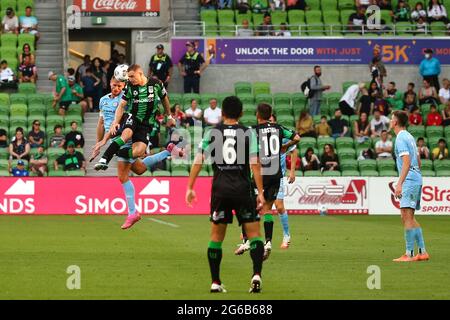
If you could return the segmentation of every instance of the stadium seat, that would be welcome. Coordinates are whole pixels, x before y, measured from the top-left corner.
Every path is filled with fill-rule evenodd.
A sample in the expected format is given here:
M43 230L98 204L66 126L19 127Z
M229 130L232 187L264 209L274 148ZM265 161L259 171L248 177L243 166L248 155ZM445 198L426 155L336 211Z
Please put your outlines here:
M391 159L378 159L377 162L378 171L380 172L383 171L390 171L394 170L395 172L396 164L395 166L395 161Z
M292 105L295 106L305 107L306 103L307 103L307 99L304 94L300 92L301 93L295 93L291 95L291 97Z
M343 82L342 86L343 92L344 93L346 92L349 87L355 84L357 84L357 82L353 81L345 81L347 82ZM344 22L347 23L347 21Z
M170 171L164 170L155 170L157 171L153 171L153 176L156 177L169 177L171 176Z
M273 98L271 94L266 94L260 93L262 94L257 94L255 98L255 103L258 104L263 103L267 103L271 105L273 104Z
M322 176L327 177L339 177L341 176L341 172L339 171L323 171L322 174Z
M22 48L25 44L28 44L33 50L34 52L35 40L35 36L31 34L27 33L22 33L24 34L19 34L18 39L18 48Z
M446 36L448 31L448 30L445 23L441 21L435 21L437 22L432 22L429 27L432 35L435 36Z
M252 94L252 84L249 82L237 82L234 84L235 94L238 96L242 94Z
M2 47L8 47L17 48L17 45L18 39L17 35L9 33L2 33L0 37Z
M305 28L305 11L301 10L289 10L288 13L288 17L290 28L290 30L293 36L297 36L300 35L300 30ZM303 31L301 35L305 34L304 33Z
M433 164L432 160L426 159L422 159L421 162L421 170L424 171L429 170L433 170Z
M303 137L298 144L298 147L301 148L310 148L308 147L316 148L316 139L312 137Z
M379 171L379 176L382 177L397 177L398 175L396 171L392 170L381 170L383 171Z
M243 21L246 20L249 22L249 26L251 29L252 25L252 15L250 12L243 14L239 13L236 9L235 14L236 25L241 26Z
M189 171L185 170L174 170L176 171L172 171L171 176L174 177L188 177L189 175Z
M255 96L254 98L253 94L243 93L238 95L239 98L243 104L244 105L251 105L255 103Z
M18 92L21 94L32 94L36 93L36 84L32 83L20 83L18 86Z
M353 10L355 7L355 1L353 0L339 0L338 3L338 9L343 10Z
M441 170L439 171L436 172L436 177L450 177L450 170Z
M327 144L331 144L334 148L335 144L335 139L330 137L321 137L317 138L317 145L319 149L323 149L323 147Z
M372 171L376 171L377 165L376 160L368 159L364 159L366 160L358 160L358 166L360 171L368 171L366 170Z
M0 148L0 159L8 159L9 157L9 148L5 147L7 148Z
M265 14L259 13L253 13L252 17L253 23L254 26L256 27L262 24L263 23L264 15Z
M427 170L423 169L421 171L423 177L435 177L436 175L435 171L431 170Z
M346 160L349 159L355 159L356 157L356 150L352 148L338 148L337 151L338 156L340 161Z
M85 171L81 170L69 170L71 171L66 171L65 174L67 177L81 177L86 175Z
M253 85L253 94L256 96L260 94L271 94L270 83L268 82L254 82Z
M281 105L291 105L291 98L289 93L274 93L273 96L274 105L276 106Z
M10 115L11 117L22 116L27 116L28 113L26 104L21 104L17 103L15 104L11 104L10 109Z
M378 171L374 170L361 170L360 173L361 176L366 177L378 177L379 175Z
M28 99L26 94L16 93L10 95L10 103L13 104L27 104Z
M425 127L422 125L418 125L416 126L410 125L407 129L411 134L412 135L417 139L419 137L425 137Z
M47 118L47 128L54 128L55 125L59 125L64 126L64 118L58 115L48 115Z
M0 128L5 128L9 127L9 121L10 123L9 115L5 113L1 113L0 111Z
M235 19L234 15L234 11L230 10L219 10L217 11L218 17L218 23L220 27L220 35L223 36L234 36L236 33L236 31L234 19Z
M428 140L428 145L431 152L435 147L439 146L438 145L438 141L443 137L434 137L426 139Z
M172 105L177 104L182 104L182 94L174 93L169 93L169 99Z
M433 164L435 172L444 171L450 171L450 160L434 160Z
M336 139L336 145L337 149L344 148L353 148L354 146L354 142L353 138L349 137L340 137Z
M271 17L272 23L275 27L275 29L278 29L278 25L279 27L282 23L286 23L287 25L287 15L286 11L275 11L271 13Z
M442 126L427 126L425 132L426 130L426 134L427 138L430 138L441 137L444 135L444 131Z
M344 170L343 172L342 170L341 176L346 177L350 177L354 176L356 177L360 176L360 172L357 170Z
M307 25L307 30L309 35L323 35L324 30L323 26L322 17L322 12L319 10L309 10L305 12L305 18Z
M198 103L200 103L201 99L200 95L195 93L188 93L183 95L183 106L187 109L191 105L191 101L194 99L197 100Z
M357 160L353 159L344 159L339 161L341 162L339 163L341 170L346 171L357 171L358 169L358 164Z
M304 177L318 177L322 176L322 175L321 171L317 170L308 170L310 171L305 171L304 173Z

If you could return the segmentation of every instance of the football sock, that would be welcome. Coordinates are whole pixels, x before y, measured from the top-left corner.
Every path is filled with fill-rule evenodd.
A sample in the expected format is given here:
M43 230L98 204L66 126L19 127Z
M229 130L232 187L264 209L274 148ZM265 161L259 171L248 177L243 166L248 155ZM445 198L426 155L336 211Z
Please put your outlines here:
M422 229L420 226L419 228L411 229L414 231L415 239L418 249L419 253L421 253L421 254L426 252L425 246Z
M117 156L121 158L128 159L133 159L133 149L129 148L131 147L125 147L127 148L123 148L118 151L117 152Z
M254 274L258 274L261 275L262 269L264 250L264 244L262 238L258 237L250 240L250 255L252 259L253 263L253 270Z
M287 212L283 212L285 213L279 214L279 215L283 230L283 234L284 236L288 236L290 235L289 228L288 216Z
M266 243L268 241L272 241L273 229L274 222L273 219L273 215L271 214L266 213L264 216L264 227Z
M406 250L406 254L411 257L415 256L414 255L414 241L415 233L414 229L405 229L405 234Z
M143 162L146 166L148 170L151 170L157 163L161 162L167 158L172 154L166 150L150 156L149 156L143 159Z
M133 215L136 213L135 202L135 189L133 184L129 179L128 181L123 184L122 184L125 194L128 206L128 215Z
M113 140L107 149L104 153L102 157L104 159L109 163L113 157L125 143L120 136L119 138L113 139Z
M208 250L207 251L209 264L213 283L221 284L220 277L220 265L222 257L222 242L218 242L210 241L208 246Z
M248 239L247 234L246 236L246 232L243 224L242 226L242 234L243 242L245 243Z

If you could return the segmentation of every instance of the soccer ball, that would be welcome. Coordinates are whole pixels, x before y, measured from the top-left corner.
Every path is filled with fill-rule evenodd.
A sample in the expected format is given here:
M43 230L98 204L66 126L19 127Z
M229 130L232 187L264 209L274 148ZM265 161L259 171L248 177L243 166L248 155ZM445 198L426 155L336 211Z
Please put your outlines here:
M124 82L128 81L128 70L129 66L124 64L117 66L115 70L114 71L114 77L119 81Z
M325 216L323 215L327 215L327 211L328 211L326 206L322 204L320 204L318 210L320 215Z

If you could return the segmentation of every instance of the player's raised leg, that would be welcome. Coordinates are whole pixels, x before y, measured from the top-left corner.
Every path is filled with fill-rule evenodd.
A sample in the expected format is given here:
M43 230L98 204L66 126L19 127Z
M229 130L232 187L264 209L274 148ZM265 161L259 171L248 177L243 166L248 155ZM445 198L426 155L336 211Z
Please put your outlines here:
M128 162L124 161L118 161L118 176L124 190L128 208L128 215L124 223L121 228L124 230L130 228L137 222L141 219L140 214L136 212L135 201L135 189L133 184L129 178L129 174L131 169L132 164Z
M109 163L113 157L131 138L133 134L133 131L129 128L125 128L122 133L120 137L117 137L113 139L107 149L104 153L102 157L96 165L95 163L94 169L98 171L99 170L107 170Z

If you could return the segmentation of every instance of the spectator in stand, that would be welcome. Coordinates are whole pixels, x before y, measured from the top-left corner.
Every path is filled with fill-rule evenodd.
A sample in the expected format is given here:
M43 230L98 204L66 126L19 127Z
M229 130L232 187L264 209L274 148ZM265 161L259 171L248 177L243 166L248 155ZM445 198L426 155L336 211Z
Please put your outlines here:
M90 55L85 55L83 59L83 63L77 68L76 75L77 82L80 83L82 78L86 76L86 70L90 68L91 68L92 64L91 63L91 59Z
M351 32L355 32L359 33L362 32L362 28L366 25L367 19L366 14L365 16L366 10L367 9L363 6L359 7L358 7L356 12L351 14L348 19L347 26L348 24L348 30Z
M198 104L197 100L193 99L192 98L190 108L185 111L186 117L187 126L202 126L202 110L198 108Z
M414 34L422 34L426 33L428 24L427 23L425 19L425 17L419 17L417 21L416 22L415 30ZM429 32L429 29L428 30Z
M414 126L418 125L422 125L423 121L423 119L420 113L420 111L419 107L415 106L414 106L411 111L410 115L409 116L409 121L410 125Z
M363 112L362 114L361 112L360 118L354 122L354 138L359 142L357 143L362 143L366 141L370 138L370 124L368 120L368 114Z
M356 0L355 2L355 6L358 7L364 6L366 8L371 5L372 5L376 4L376 0Z
M408 85L407 90L404 94L403 102L404 108L405 109L409 112L411 112L413 107L415 107L417 104L417 95L414 90L415 86L414 83L410 82Z
M217 9L232 9L233 1L231 0L217 0Z
M411 18L413 22L416 21L418 21L420 17L421 18L426 19L427 14L425 10L422 2L417 2L415 5L414 9L411 13Z
M275 35L282 37L291 37L292 35L290 31L289 30L288 31L287 24L283 22L283 23L280 24L280 31Z
M450 104L447 104L443 110L442 111L442 116L443 120L442 124L443 126L447 126L450 125Z
M357 159L358 160L362 160L375 159L375 154L373 150L374 149L369 148L365 148L361 150Z
M285 11L286 9L286 1L284 0L269 0L269 4L271 11Z
M62 75L58 75L51 71L50 71L48 76L49 80L56 82L55 90L56 94L54 98L52 105L55 109L58 102L59 104L59 115L64 116L66 111L67 111L72 103L72 97L67 79Z
M23 128L19 127L16 130L15 135L11 140L9 147L10 159L22 159L29 160L30 146L28 142L24 137L24 133Z
M163 82L166 90L172 77L173 68L173 64L171 59L169 55L164 52L164 46L160 43L156 48L156 53L151 57L149 65L149 77L153 77Z
M256 35L259 36L275 36L274 26L272 24L271 20L271 16L269 13L265 13L264 16L263 22L257 27L256 31Z
M322 116L319 125L318 123L315 127L317 137L330 137L331 135L331 128L328 123L327 118L326 116Z
M374 103L377 97L381 95L382 94L382 90L381 89L376 81L371 81L369 88L368 93L369 94L371 103Z
M46 175L48 170L47 166L48 162L47 156L45 155L44 148L43 146L42 146L38 148L38 152L35 154L31 156L30 164L30 168L33 173L39 175L37 176L41 177Z
M441 126L443 120L441 115L438 111L436 105L431 105L430 107L430 111L427 116L427 126Z
M76 84L76 79L74 75L69 75L67 79L69 84L70 90L72 96L71 100L73 105L79 104L81 108L82 114L83 119L84 119L84 115L88 110L88 104L84 99L84 91L82 87L77 83Z
M385 91L384 92L384 97L392 107L395 110L402 110L403 108L403 103L401 100L397 100L398 95L398 91L396 87L396 83L392 81L390 82L389 82L387 87Z
M29 56L25 56L23 62L23 63L19 68L19 82L22 83L36 83L37 77L37 69L35 65L31 62L31 57Z
M195 93L200 93L200 81L201 75L208 65L205 61L200 53L196 51L194 42L188 41L186 44L187 52L181 59L178 64L179 71L181 75L184 79L184 93L191 93L192 91Z
M203 10L216 10L217 8L217 0L200 0L200 9Z
M3 17L2 24L2 32L5 33L13 33L18 35L19 33L19 21L13 9L14 8L9 7L6 11L6 15Z
M378 57L373 57L371 63L370 62L371 69L371 73L372 81L370 82L374 82L378 85L376 86L382 88L382 79L379 68L379 64L381 61L382 60Z
M316 135L314 128L314 123L312 118L308 111L305 110L300 113L300 115L296 125L296 129L300 137L315 137Z
M385 99L383 99L382 95L381 95L377 97L374 103L374 110L376 110L380 111L382 115L388 116L390 113L391 108L390 107L388 103Z
M54 168L57 172L59 169L59 165L62 165L64 171L68 171L81 170L86 171L86 162L83 154L75 150L75 145L73 141L69 141L67 145L67 149L65 153L58 158L58 159L54 161Z
M181 106L179 104L175 104L171 109L171 114L174 119L175 119L175 127L180 127L180 126L185 124L186 120L186 114L181 110Z
M320 166L320 162L318 158L314 153L314 149L310 147L308 147L302 159L302 167L303 171L314 171L319 170Z
M441 72L441 68L440 61L436 58L433 57L433 50L431 49L424 50L425 55L425 59L422 60L419 66L420 75L423 77L423 80L427 80L431 86L435 87L436 91L439 91L440 87L439 80L438 78Z
M8 139L6 130L2 128L0 128L0 148L4 148L8 147Z
M106 71L107 77L107 92L110 93L111 91L110 83L112 78L113 78L115 69L118 65L119 55L119 53L115 48L112 52L111 57L109 61L108 66Z
M433 160L442 160L449 159L449 152L447 146L446 140L442 138L438 140L438 146L432 150L432 156Z
M45 133L41 130L41 124L39 120L34 120L32 129L28 134L28 140L30 144L31 148L37 148L43 146L45 137Z
M392 11L393 9L392 5L391 0L378 0L377 3L378 7L382 10L388 10Z
M50 140L50 144L49 146L53 148L64 148L65 142L65 138L63 134L62 133L62 126L60 125L55 125L54 129L54 133Z
M24 62L25 57L30 57L30 63L35 64L35 55L31 52L31 48L29 44L27 43L26 42L23 46L22 51L19 55L19 63L21 64L25 63Z
M239 13L240 14L246 14L251 8L249 2L251 0L237 0L236 3L236 9Z
M355 114L356 104L356 100L360 91L365 88L365 84L363 83L358 83L360 84L355 84L350 86L342 97L339 103L339 107L341 111L344 115L350 116Z
M428 148L425 144L424 138L423 137L419 137L417 140L417 146L420 159L429 159L430 157L430 152Z
M310 90L312 91L312 95L309 99L310 114L313 116L320 115L320 104L321 106L323 92L330 89L332 87L328 85L323 85L321 79L322 71L320 66L314 66L314 75L310 79Z
M363 114L361 113L372 114L373 105L367 89L365 88L361 90L361 97L359 101L358 111L358 115L359 115Z
M40 34L38 30L38 22L37 18L33 15L32 14L32 8L31 6L27 6L25 12L25 16L21 16L19 20L20 26L20 33L28 33L34 35L36 39L36 41L40 39Z
M379 137L384 130L388 130L388 129L390 125L390 120L386 116L382 115L380 111L378 110L374 110L374 118L370 121L371 127L371 137L374 138Z
M443 83L443 87L439 90L439 95L440 103L444 105L450 105L450 81L446 78L444 78L442 82Z
M399 0L394 12L394 21L397 22L409 22L410 20L410 9L408 3L403 0Z
M253 13L267 13L268 9L267 2L267 0L252 0L252 9Z
M348 132L348 124L347 120L343 119L342 118L342 113L340 109L339 108L335 110L335 117L332 119L328 121L328 123L331 129L331 135L333 138L344 137Z
M210 126L214 126L218 124L222 121L222 112L221 108L217 107L217 99L213 98L209 101L210 106L204 111L204 117L205 125Z
M287 8L287 10L293 10L291 9L298 10L305 10L309 9L305 0L286 0Z
M393 158L392 153L392 142L388 137L388 132L384 129L381 133L381 139L375 143L375 150L377 155L377 159L391 159Z
M254 33L253 29L250 29L249 26L249 21L246 19L245 18L242 22L242 27L237 30L237 36L240 37L251 37L255 34Z
M98 102L96 105L95 103L97 100L99 91L98 90L99 87L101 83L101 80L95 76L92 69L88 68L85 73L85 76L81 78L81 84L83 88L85 98L86 97L87 98L89 110L93 111L98 110Z
M25 167L25 162L22 160L18 160L17 162L17 166L11 169L10 171L13 177L27 177L29 176L29 172Z
M439 104L439 99L438 94L435 87L431 86L431 84L429 80L425 79L423 81L423 87L420 89L419 94L419 103L420 105L427 104Z
M334 150L334 148L331 144L327 144L325 145L324 146L324 151L323 153L320 161L321 165L321 171L339 171L339 161L337 156Z
M78 125L76 121L72 121L71 124L71 130L70 132L66 134L65 138L66 146L72 141L74 144L76 148L83 148L85 143L85 141L83 135L79 130L78 132Z
M439 0L430 0L429 5L427 10L428 22L430 23L440 21L446 24L448 29L449 27L450 29L449 20L447 14L446 9L440 2Z
M8 64L6 60L2 60L0 63L0 80L1 82L0 87L3 88L17 88L16 77L13 71L9 66L8 68Z

